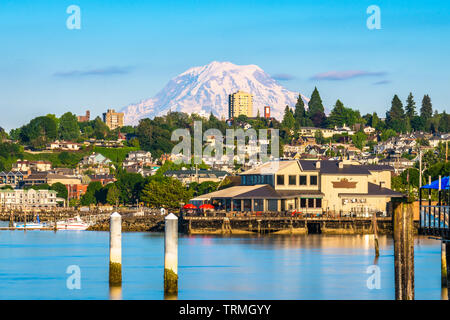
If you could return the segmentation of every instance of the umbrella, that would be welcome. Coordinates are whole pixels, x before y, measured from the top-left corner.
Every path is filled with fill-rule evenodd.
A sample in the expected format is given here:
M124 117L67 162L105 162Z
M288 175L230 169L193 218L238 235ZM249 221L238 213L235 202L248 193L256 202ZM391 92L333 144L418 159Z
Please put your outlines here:
M204 204L202 205L198 208L205 209L215 209L215 207L213 205L209 204Z
M194 205L189 203L185 205L182 207L185 209L196 209L198 208Z

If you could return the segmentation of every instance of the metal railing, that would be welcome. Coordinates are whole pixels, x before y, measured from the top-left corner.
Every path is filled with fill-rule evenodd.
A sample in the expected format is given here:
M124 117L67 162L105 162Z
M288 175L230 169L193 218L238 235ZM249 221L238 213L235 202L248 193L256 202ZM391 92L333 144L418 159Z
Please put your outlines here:
M449 230L450 206L428 205L421 205L420 208L420 227L424 229L445 230Z

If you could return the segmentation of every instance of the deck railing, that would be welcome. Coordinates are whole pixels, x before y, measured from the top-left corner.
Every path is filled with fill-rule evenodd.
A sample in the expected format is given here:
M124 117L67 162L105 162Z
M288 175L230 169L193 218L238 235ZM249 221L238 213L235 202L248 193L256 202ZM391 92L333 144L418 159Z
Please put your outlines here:
M450 206L428 205L421 205L420 208L420 227L426 231L448 231L449 229Z

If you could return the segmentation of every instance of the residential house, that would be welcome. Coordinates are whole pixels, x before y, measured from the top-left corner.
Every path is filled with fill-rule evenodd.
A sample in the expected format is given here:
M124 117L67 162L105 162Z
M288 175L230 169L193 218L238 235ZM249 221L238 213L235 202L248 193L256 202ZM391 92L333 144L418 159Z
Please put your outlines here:
M40 160L36 161L22 160L17 160L16 162L12 164L12 168L11 171L22 171L20 172L35 171L42 172L51 170L52 166L52 162Z

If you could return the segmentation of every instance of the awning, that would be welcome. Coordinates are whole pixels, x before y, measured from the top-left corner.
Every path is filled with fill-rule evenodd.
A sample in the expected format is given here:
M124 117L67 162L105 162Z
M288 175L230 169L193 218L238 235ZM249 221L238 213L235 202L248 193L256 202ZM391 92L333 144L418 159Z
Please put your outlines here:
M448 176L446 177L442 177L441 180L441 190L449 190L450 188L450 177ZM421 187L421 189L432 189L439 190L439 179L432 182L431 183Z

